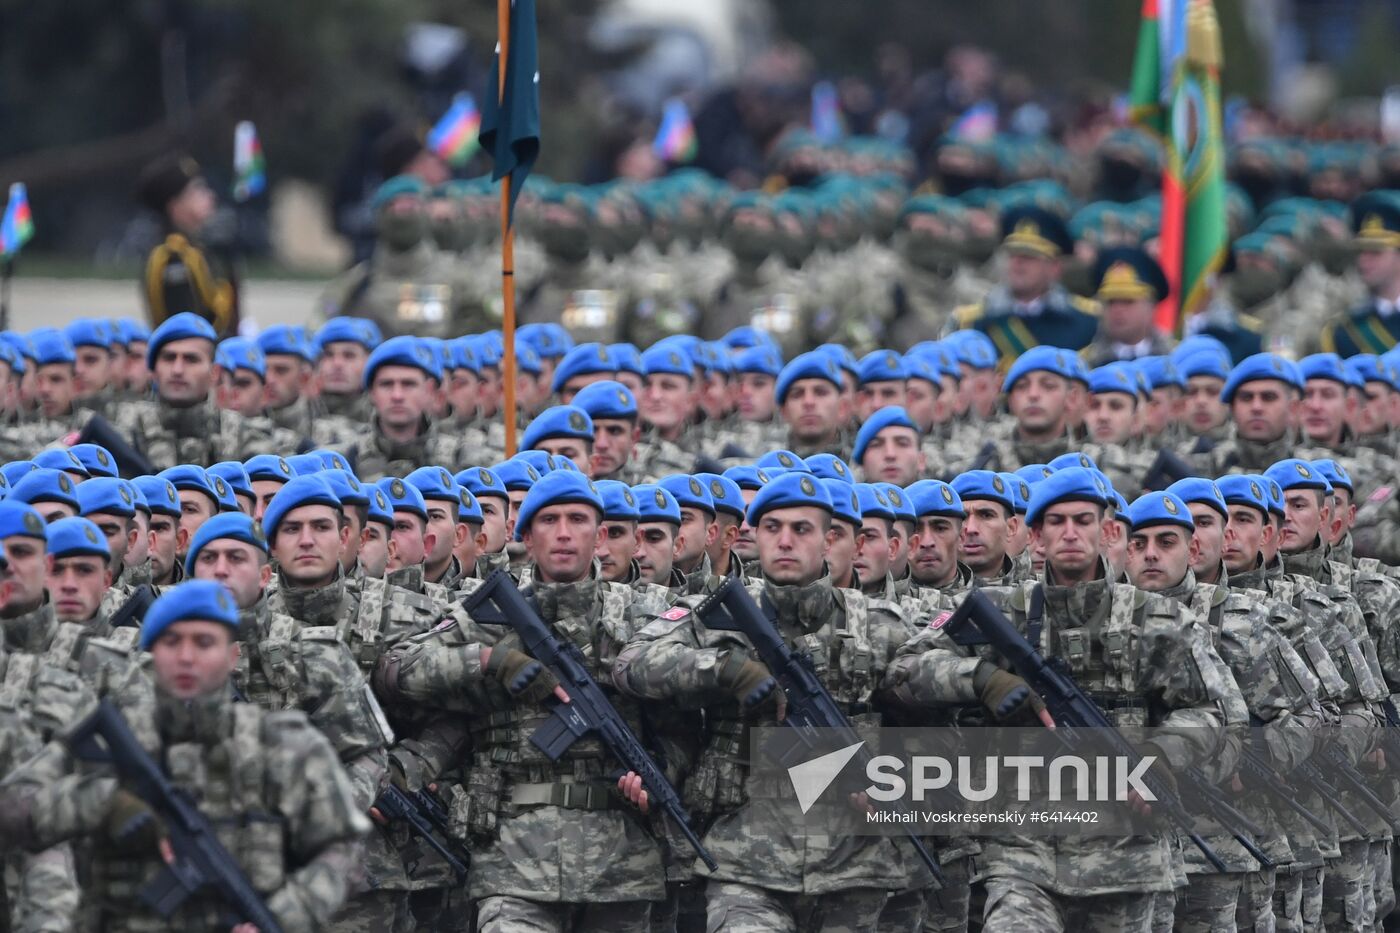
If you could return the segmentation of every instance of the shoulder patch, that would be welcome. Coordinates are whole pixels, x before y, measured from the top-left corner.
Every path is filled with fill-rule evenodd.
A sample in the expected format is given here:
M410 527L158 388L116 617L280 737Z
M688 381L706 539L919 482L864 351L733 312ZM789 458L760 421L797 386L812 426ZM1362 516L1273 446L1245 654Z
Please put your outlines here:
M1376 488L1368 497L1368 501L1375 502L1380 502L1390 498L1393 493L1393 488L1387 485L1383 485Z
M941 629L948 621L952 617L953 612L949 610L945 610L934 616L928 623L928 627L934 629Z
M690 614L690 610L683 606L675 606L661 613L660 617L670 621L676 621L684 618Z

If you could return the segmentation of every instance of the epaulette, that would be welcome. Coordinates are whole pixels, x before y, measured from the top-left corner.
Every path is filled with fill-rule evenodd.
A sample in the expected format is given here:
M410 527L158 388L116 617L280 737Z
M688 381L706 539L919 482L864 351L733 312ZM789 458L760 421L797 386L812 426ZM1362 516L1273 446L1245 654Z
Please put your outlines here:
M971 327L974 323L984 317L986 307L985 300L975 303L955 308L952 313L955 319L961 328Z
M1101 316L1101 307L1098 302L1088 298L1071 293L1069 297L1071 305L1077 310L1096 317Z
M1256 316L1244 313L1238 313L1236 317L1237 323L1246 330L1256 334L1262 334L1264 331L1264 322Z

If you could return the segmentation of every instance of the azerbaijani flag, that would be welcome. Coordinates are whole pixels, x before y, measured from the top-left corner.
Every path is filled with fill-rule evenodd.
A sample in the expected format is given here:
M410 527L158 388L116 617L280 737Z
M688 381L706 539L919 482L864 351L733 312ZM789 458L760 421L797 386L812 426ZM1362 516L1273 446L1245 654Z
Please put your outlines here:
M8 201L3 218L0 222L0 256L10 257L16 254L33 236L34 228L25 185L17 181L10 186Z
M236 201L244 202L262 193L266 188L266 171L264 155L254 124L250 121L241 121L236 125L234 145L234 170L235 180L233 192Z
M459 168L465 165L480 148L478 138L481 122L481 116L471 94L463 92L456 95L448 109L429 132L427 138L429 148L451 165Z
M658 158L671 163L688 163L696 157L698 150L698 142L692 120L687 105L679 98L672 98L665 103L661 121L653 143L653 152Z
M971 106L958 118L949 130L951 136L971 142L988 142L996 135L998 114L995 103L988 101L982 101Z
M831 144L840 140L845 134L845 124L841 111L838 93L834 85L829 81L819 81L813 87L811 93L811 130L818 140L825 144Z

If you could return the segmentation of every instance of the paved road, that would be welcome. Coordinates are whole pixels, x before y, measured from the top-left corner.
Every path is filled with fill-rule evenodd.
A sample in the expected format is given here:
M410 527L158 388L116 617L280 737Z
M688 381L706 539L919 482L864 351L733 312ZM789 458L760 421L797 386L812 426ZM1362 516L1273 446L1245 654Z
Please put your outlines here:
M18 275L13 279L11 301L11 328L23 331L45 326L62 326L79 317L144 317L144 308L134 280L64 279L32 278ZM260 280L243 283L242 301L245 317L251 314L261 328L277 323L299 324L307 319L324 287L322 283L300 281Z

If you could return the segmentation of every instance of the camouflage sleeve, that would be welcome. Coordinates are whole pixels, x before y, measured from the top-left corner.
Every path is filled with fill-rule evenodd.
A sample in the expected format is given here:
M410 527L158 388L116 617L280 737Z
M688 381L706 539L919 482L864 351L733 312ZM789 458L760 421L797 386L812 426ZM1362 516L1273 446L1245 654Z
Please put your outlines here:
M1395 485L1382 485L1372 491L1358 502L1358 507L1352 530L1354 551L1357 556L1375 558L1387 564L1400 564L1400 492Z
M1375 648L1377 665L1387 694L1400 686L1400 585L1383 575L1372 573L1357 573L1353 580L1353 590Z
M66 747L61 741L54 741L45 746L38 754L10 773L0 785L0 837L32 852L44 850L74 838L92 833L100 826L110 799L117 787L117 780L108 774L95 771L76 773Z
M382 655L373 676L374 689L387 705L420 704L437 709L460 712L472 712L508 708L514 704L503 688L489 681L484 670L483 649L492 646L492 641L465 641L456 625L444 623L432 631L407 638L392 646Z
M358 667L343 641L304 636L302 641L303 683L301 695L302 707L314 727L324 735L348 771L356 800L363 810L369 807L377 793L387 768L386 745L390 738L387 721L371 689L360 674Z
M1221 751L1227 703L1243 709L1243 699L1211 641L1191 610L1154 597L1146 607L1136 675L1142 692L1156 708L1165 711L1156 725L1152 740L1170 763L1179 768L1190 767Z
M899 648L886 674L884 687L904 706L925 707L953 704L970 704L980 702L973 680L978 669L985 661L965 648L956 644L938 627L932 626L921 631Z
M1283 601L1276 600L1271 603L1270 622L1288 642L1318 683L1318 700L1326 702L1338 702L1345 696L1348 687L1330 654L1313 628L1299 609Z
M439 779L455 764L465 757L470 741L470 733L462 716L452 714L436 715L415 728L412 735L401 737L399 742L390 750L390 756L402 768L410 786L421 786Z
M12 929L18 933L63 933L79 929L78 914L81 899L71 845L63 844L36 854L22 854L19 859L19 884L11 909Z
M693 611L683 602L639 628L617 658L612 674L615 687L630 695L649 700L671 700L685 708L697 708L729 698L719 685L721 672L729 660L749 650L742 638L727 632L705 629Z

